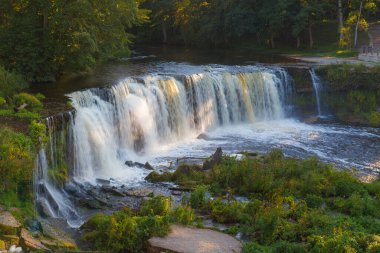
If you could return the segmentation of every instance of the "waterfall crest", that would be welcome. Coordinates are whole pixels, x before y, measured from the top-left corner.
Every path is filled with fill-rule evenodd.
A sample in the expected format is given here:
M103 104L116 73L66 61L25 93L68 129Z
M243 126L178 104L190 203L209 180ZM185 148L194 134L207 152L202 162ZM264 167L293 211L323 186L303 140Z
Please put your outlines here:
M285 118L287 112L286 107L287 101L293 90L291 79L285 70L277 68L242 68L229 71L213 69L202 72L182 75L156 74L133 78L128 78L109 88L98 88L75 92L68 95L75 110L74 112L63 114L58 123L56 118L47 118L50 141L45 149L40 151L38 158L38 167L36 179L37 191L37 199L53 217L63 217L77 224L80 216L65 195L67 189L59 186L49 174L48 170L56 170L63 167L68 169L68 176L71 181L82 183L95 183L97 178L122 178L141 180L141 174L135 169L128 169L125 164L125 160L137 160L140 155L152 152L161 145L171 143L196 136L205 131L222 126Z

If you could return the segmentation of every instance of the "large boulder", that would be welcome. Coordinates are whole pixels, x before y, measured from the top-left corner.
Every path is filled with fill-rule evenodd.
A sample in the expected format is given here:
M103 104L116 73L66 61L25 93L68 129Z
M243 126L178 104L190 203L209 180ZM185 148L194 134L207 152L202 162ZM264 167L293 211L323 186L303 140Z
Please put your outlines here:
M213 167L221 163L223 156L223 152L221 148L219 146L216 151L210 158L211 159L206 160L203 165L203 169L205 170L209 170L213 169Z
M199 229L175 225L171 226L171 231L169 235L163 238L155 237L148 240L148 253L159 253L163 252L180 253L239 253L242 249L242 244L235 238L219 232L207 229Z
M7 211L3 211L5 212L0 212L0 227L2 227L6 229L16 229L21 227L21 223L9 212Z
M27 230L23 229L21 229L21 235L20 233L21 242L26 248L33 251L33 250L38 251L49 252L50 250L42 244L40 240L36 239L33 237L31 235Z

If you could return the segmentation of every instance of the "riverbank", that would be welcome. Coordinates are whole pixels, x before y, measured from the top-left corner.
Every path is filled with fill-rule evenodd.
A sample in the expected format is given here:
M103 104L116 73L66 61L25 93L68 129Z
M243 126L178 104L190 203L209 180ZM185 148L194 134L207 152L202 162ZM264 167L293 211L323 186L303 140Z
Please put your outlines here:
M126 250L133 252L139 252L147 246L146 242L150 236L166 236L169 224L180 224L201 228L210 226L215 229L231 235L244 242L243 252L278 252L284 249L292 249L298 252L323 251L329 252L337 247L359 251L372 251L380 249L380 239L376 236L380 231L380 218L377 211L380 206L380 187L378 179L371 183L362 183L354 177L356 171L338 171L333 166L322 163L315 158L302 160L284 157L281 151L275 150L264 156L253 152L244 152L240 159L221 155L221 149L208 160L201 165L182 165L173 173L158 174L154 171L147 179L156 182L173 182L191 193L179 192L182 199L177 205L167 197L150 195L137 211L127 208L111 215L97 215L83 225L84 238L92 250L112 250L112 252L122 252ZM121 234L134 234L141 226L145 228L146 234L130 238L127 242ZM342 239L346 237L351 237L350 242ZM131 223L136 226L126 226Z

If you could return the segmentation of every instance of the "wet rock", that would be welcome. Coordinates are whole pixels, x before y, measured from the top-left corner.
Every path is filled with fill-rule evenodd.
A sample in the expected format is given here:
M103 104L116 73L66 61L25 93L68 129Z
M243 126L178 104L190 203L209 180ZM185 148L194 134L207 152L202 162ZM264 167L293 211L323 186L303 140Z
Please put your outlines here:
M109 180L101 179L97 178L96 181L98 183L104 185L110 185L111 181Z
M101 188L102 191L113 195L121 197L125 197L125 194L116 189L116 188L103 185Z
M139 162L127 161L126 160L125 165L127 165L129 167L136 167L145 169L150 170L154 170L154 167L148 162L147 162L144 164Z
M37 212L43 217L47 218L48 217L52 217L54 216L46 201L41 200L37 202L36 205Z
M153 190L146 188L133 188L135 189L130 189L125 192L125 193L127 196L140 197L147 197L153 194L154 192Z
M209 170L213 169L214 166L220 164L222 160L223 154L223 152L221 148L219 147L213 155L212 155L210 159L205 161L203 165L203 170Z
M67 225L65 220L57 219L53 219L48 221L47 220L43 220L41 221L41 225L43 230L43 234L48 237L52 239L53 241L57 241L60 244L66 245L66 248L72 248L70 247L76 248L75 242L72 239L66 232L59 228L63 228Z
M200 133L202 134L198 135L197 139L208 140L210 140L210 137L204 133Z
M21 242L24 246L30 250L43 251L45 252L50 251L50 250L41 243L41 241L36 239L32 237L28 231L24 229L21 229L21 235L20 233Z
M2 227L8 229L16 229L20 227L21 227L21 223L9 212L8 211L4 211L0 213L0 227Z
M311 116L313 117L309 117L303 120L304 123L309 124L315 124L319 123L319 117L315 116Z
M40 222L36 219L28 219L25 221L25 225L29 231L33 233L36 232L40 232L42 231L42 227Z
M144 164L144 168L148 170L152 170L153 172L154 168L149 162L147 162Z
M236 253L241 252L242 244L234 238L228 235L208 229L198 229L174 225L171 227L171 231L169 235L163 238L155 237L148 240L148 253L174 252L179 253Z
M86 208L95 210L100 209L102 209L104 205L102 203L95 199L89 199L85 198L87 199L82 199L78 200L78 205L79 205Z

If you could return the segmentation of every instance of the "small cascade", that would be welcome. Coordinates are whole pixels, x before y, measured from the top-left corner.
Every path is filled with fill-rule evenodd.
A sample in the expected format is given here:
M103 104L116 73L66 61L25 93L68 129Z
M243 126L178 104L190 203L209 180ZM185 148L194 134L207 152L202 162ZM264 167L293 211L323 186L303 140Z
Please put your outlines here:
M314 69L313 68L309 70L312 81L313 86L315 94L317 105L317 107L318 117L322 117L321 104L320 98L321 88L321 81L318 75L316 74Z
M34 174L34 179L35 205L41 215L56 218L65 218L71 227L75 227L81 225L81 219L70 200L68 194L64 191L63 186L62 177L70 178L70 175L66 174L69 170L69 166L72 154L70 152L71 148L69 146L73 142L69 140L71 137L71 127L67 124L73 121L73 112L69 112L56 116L46 118L46 123L49 140L45 148L40 149L37 156L36 170Z
M293 92L292 80L285 70L276 68L235 67L230 69L208 67L208 70L187 74L152 74L135 78L128 78L109 88L96 88L72 93L68 95L76 112L67 113L47 119L49 142L45 149L39 151L35 182L37 205L52 217L65 217L72 226L80 224L80 216L76 211L64 187L67 180L79 183L89 183L96 184L97 179L112 179L127 181L141 180L143 174L136 168L128 168L124 162L128 160L136 161L144 154L152 154L164 144L168 144L194 137L207 130L230 125L280 119L285 118L288 112L287 107Z

